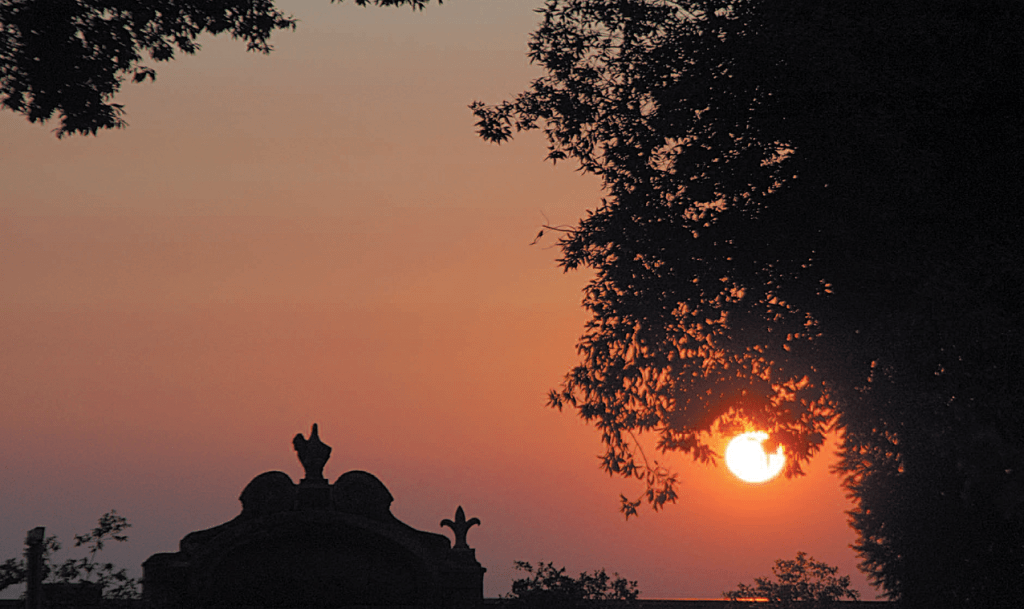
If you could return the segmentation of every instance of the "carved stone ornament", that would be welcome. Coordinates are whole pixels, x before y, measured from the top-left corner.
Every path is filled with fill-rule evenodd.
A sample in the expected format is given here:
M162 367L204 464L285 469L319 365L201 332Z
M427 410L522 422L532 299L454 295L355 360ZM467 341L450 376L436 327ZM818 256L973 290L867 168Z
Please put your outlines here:
M440 522L441 526L446 526L452 529L455 535L455 543L452 549L459 550L466 550L470 549L466 540L468 531L472 526L481 524L480 520L475 517L467 521L462 506L458 506L455 516L455 522L445 519Z
M208 529L190 533L181 540L178 552L154 554L143 563L143 593L146 609L252 609L257 608L320 609L335 607L370 609L483 609L483 577L486 570L465 543L466 531L480 520L467 520L460 506L454 521L444 521L456 532L456 548L444 534L420 531L398 520L391 512L392 494L377 477L365 471L346 471L331 485L322 474L332 449L321 441L315 424L308 439L299 434L292 440L307 477L297 484L284 471L269 471L255 477L241 492L242 512L232 520Z
M295 436L293 443L299 459L305 471L305 480L318 482L325 481L323 470L331 454L331 447L321 441L318 434L318 425L314 423L308 440L300 433Z

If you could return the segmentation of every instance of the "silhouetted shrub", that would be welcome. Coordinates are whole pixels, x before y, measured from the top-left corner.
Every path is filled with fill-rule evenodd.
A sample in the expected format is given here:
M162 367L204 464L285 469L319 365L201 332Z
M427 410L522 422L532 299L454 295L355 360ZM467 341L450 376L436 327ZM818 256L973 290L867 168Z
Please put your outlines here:
M609 600L624 608L633 606L638 596L637 582L624 579L616 573L610 576L603 569L588 573L581 573L578 578L568 576L564 568L555 568L552 563L539 563L535 569L529 562L515 561L515 569L528 573L528 577L513 581L511 593L501 598L503 606L521 609L591 609L597 606L608 607Z
M824 609L833 607L836 602L846 599L858 600L859 592L850 589L850 576L836 576L838 568L816 560L799 551L794 561L778 559L772 569L775 580L765 577L756 578L754 587L740 584L737 590L724 593L724 596L733 602L760 609L788 609L798 607L802 609Z

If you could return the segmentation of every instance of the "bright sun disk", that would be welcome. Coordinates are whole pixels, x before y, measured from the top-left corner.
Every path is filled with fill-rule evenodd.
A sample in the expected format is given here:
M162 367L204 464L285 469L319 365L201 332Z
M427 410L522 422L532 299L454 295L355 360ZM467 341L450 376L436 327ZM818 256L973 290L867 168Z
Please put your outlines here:
M764 432L756 431L742 434L732 439L726 449L725 454L726 465L732 473L742 480L752 483L760 483L770 480L780 473L785 463L785 456L781 445L774 454L766 454L762 445L769 435Z

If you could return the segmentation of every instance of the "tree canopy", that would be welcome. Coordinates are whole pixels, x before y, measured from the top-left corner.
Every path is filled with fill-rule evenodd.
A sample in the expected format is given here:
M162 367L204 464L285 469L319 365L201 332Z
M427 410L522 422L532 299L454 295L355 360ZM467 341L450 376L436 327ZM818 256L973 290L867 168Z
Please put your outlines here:
M176 53L195 54L200 48L197 38L203 34L227 33L244 41L249 51L267 53L272 50L269 40L275 30L294 29L297 20L278 11L273 0L216 0L200 2L182 2L175 0L0 0L0 105L26 116L30 122L45 122L57 114L61 120L56 135L96 134L98 130L125 127L123 105L112 101L127 78L135 82L156 79L156 71L144 61L162 62L173 59ZM355 0L357 5L406 6L421 9L431 0Z
M850 576L837 576L838 568L816 560L803 552L798 552L794 560L777 560L772 570L773 577L757 577L753 585L740 584L737 589L723 594L733 603L743 603L748 607L762 607L768 609L826 609L835 607L834 602L846 600L857 601L860 593L850 588Z
M1024 577L1024 342L1024 248L1020 248L1024 71L1024 7L1018 2L959 0L845 3L696 0L548 0L529 47L529 57L546 71L524 93L504 103L472 105L483 138L502 143L521 130L544 129L551 161L570 159L602 179L606 197L559 239L564 269L593 268L583 305L592 315L578 344L581 359L550 397L551 406L574 409L603 433L605 470L646 480L646 496L622 501L628 516L646 499L656 509L675 499L675 475L645 456L637 436L654 435L658 448L714 462L711 434L749 426L765 430L790 456L787 475L796 475L837 424L843 439L838 468L855 503L851 516L865 570L888 594L913 605L956 599L959 606L998 606Z
M500 599L503 606L518 609L594 609L607 606L611 602L620 609L629 609L635 606L639 592L636 581L630 581L616 574L609 576L603 568L590 573L584 572L575 578L567 574L565 568L555 568L552 563L540 563L535 567L528 562L516 561L514 567L528 575L513 581L510 593Z

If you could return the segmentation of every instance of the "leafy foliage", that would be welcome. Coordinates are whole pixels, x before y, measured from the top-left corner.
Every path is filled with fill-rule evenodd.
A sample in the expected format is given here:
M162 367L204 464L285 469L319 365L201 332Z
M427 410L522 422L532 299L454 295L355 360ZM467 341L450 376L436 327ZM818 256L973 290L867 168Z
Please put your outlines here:
M628 517L646 500L656 509L676 500L675 475L643 453L640 438L654 436L659 451L681 451L704 463L717 461L709 438L747 426L763 429L786 448L790 476L819 449L834 425L843 432L839 469L856 508L850 513L864 567L874 582L907 605L1008 606L1024 573L1024 439L1024 250L1019 245L1024 157L1024 8L1019 2L963 0L840 3L704 0L548 0L528 53L546 73L515 99L494 105L472 104L482 138L502 143L521 130L544 129L552 161L571 159L603 180L606 197L559 240L562 267L595 271L583 302L592 315L577 345L580 359L548 401L554 408L573 408L602 432L605 471L645 481L645 495L621 501Z
M355 3L359 6L375 5L378 6L396 6L409 5L415 10L422 10L431 0L355 0ZM337 2L341 2L344 0L331 0L332 3ZM442 4L444 0L438 0L438 4Z
M268 53L273 49L268 40L275 30L294 29L297 21L276 9L274 0L215 0L200 2L182 2L175 0L0 0L0 104L25 116L32 122L46 122L56 113L60 118L58 137L73 134L95 134L101 129L125 127L123 106L112 101L127 77L134 82L156 79L156 70L143 62L147 59L157 62L172 60L177 52L193 54L201 48L196 41L201 34L230 33L232 37L244 40L249 51ZM409 5L421 9L430 0L356 0L356 4L387 6Z
M75 536L74 547L86 547L89 553L83 558L66 560L58 565L52 562L53 555L62 548L56 536L46 537L43 547L43 579L49 583L92 583L100 588L103 598L109 600L126 600L139 598L138 581L128 576L126 569L117 567L111 563L97 561L97 555L109 541L124 542L128 540L125 530L131 526L124 517L112 510L99 518L96 527L88 533ZM0 566L0 590L15 584L24 583L27 575L26 559L9 559Z
M26 558L10 558L0 565L0 591L14 585L25 583L28 575ZM50 557L54 553L60 550L61 546L56 536L48 536L43 541L43 578L51 572Z
M729 433L750 425L771 431L770 441L787 445L787 475L794 475L820 447L834 417L834 402L817 361L820 322L808 307L832 290L815 267L810 244L789 242L791 210L767 202L787 196L795 169L792 142L784 138L769 107L771 90L759 81L766 67L747 58L766 57L765 38L756 28L755 2L710 2L551 0L530 43L530 58L549 72L515 100L491 107L474 104L482 137L498 142L508 138L514 130L544 127L549 140L549 159L576 158L583 170L602 176L608 196L560 240L563 268L592 267L597 275L587 288L583 305L594 314L577 346L583 361L566 376L562 389L549 396L552 407L573 407L600 428L607 450L602 464L607 471L648 480L648 499L656 509L674 498L673 478L639 452L630 431L657 433L659 450L679 450L707 463L718 459L709 442L711 432ZM629 515L639 503L623 501Z
M9 559L0 565L0 590L4 590L12 585L18 584L24 582L26 577L26 565L24 560L20 559Z
M810 558L803 552L798 552L794 560L778 559L772 570L775 579L764 577L755 578L755 583L752 587L741 583L736 590L724 593L724 596L734 603L744 602L749 607L759 607L767 609L793 609L799 607L809 609L823 609L834 607L833 603L847 599L855 601L859 599L859 592L850 588L850 576L835 576L839 569Z
M131 526L126 519L112 510L99 518L97 527L87 534L75 536L74 547L85 546L89 551L87 556L79 559L69 559L54 568L52 574L55 581L68 583L89 582L99 585L106 599L122 599L137 598L138 581L128 576L124 568L119 569L109 562L101 563L96 560L97 555L108 541L126 542L128 538L124 531Z
M552 563L539 563L535 568L528 562L515 561L516 569L528 573L527 577L513 581L511 593L502 598L503 605L528 609L592 609L596 607L607 607L609 601L614 601L623 607L630 607L638 597L637 585L635 581L629 581L615 574L614 579L606 574L604 569L590 573L583 572L576 578L567 575L564 568L555 568Z

